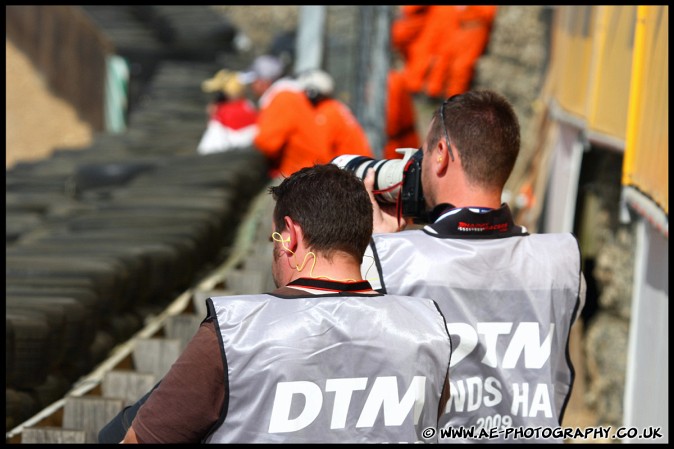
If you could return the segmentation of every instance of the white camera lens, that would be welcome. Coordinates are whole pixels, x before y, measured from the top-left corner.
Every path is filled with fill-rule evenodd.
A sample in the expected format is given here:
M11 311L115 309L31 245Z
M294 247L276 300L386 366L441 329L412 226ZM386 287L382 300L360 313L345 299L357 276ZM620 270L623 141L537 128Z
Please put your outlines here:
M390 159L377 160L369 157L358 155L341 155L334 158L332 163L352 173L361 180L365 178L368 169L372 167L375 171L375 177L374 190L377 191L376 196L381 202L396 203L400 195L405 167L409 158L419 149L409 148L395 150L399 153L405 156L401 159Z

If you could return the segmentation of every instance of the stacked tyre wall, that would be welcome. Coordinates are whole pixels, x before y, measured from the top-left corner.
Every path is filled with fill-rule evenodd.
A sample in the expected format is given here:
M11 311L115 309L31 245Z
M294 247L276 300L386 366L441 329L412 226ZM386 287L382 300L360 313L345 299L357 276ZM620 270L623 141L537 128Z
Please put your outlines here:
M268 184L265 159L252 148L206 156L197 155L196 146L205 126L205 105L208 100L200 90L200 83L219 68L214 61L229 49L226 40L233 32L228 23L216 20L208 7L191 7L189 16L177 7L72 7L52 7L59 17L77 17L77 28L86 16L86 27L106 43L101 53L109 52L109 42L116 53L130 61L132 90L136 92L130 103L127 132L115 135L100 133L87 149L56 149L48 159L17 164L6 172L6 432L65 397L119 346L130 339L184 292L198 284L203 277L228 259L240 224L251 203ZM22 16L20 32L7 32L20 49L30 49L31 26L44 25L48 7L7 6L7 13ZM86 62L70 68L98 78L100 68L87 72ZM248 61L231 53L231 65L242 66ZM214 45L214 36L222 40L223 45Z

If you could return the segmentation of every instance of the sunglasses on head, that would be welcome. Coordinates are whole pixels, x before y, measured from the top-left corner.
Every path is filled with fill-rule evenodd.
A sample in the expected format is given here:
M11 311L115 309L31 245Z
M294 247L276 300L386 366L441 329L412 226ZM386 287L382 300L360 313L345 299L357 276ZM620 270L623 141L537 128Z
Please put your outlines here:
M454 97L450 97L444 101L440 107L440 119L441 119L444 132L447 146L448 146L448 151L452 162L454 162L454 158L451 146L451 141L448 132L447 127L445 122L444 113L445 105Z

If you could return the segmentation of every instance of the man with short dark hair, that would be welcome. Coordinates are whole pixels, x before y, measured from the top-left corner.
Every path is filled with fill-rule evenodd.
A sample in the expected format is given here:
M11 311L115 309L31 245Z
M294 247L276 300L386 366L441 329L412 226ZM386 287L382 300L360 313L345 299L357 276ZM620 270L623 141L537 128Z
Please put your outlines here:
M123 441L130 443L264 443L435 442L439 414L448 398L448 370L452 349L444 318L433 300L377 293L361 276L360 267L372 233L372 206L362 182L352 174L331 164L302 168L269 190L276 201L273 217L273 274L278 290L265 294L208 298L208 316L177 361L139 409Z

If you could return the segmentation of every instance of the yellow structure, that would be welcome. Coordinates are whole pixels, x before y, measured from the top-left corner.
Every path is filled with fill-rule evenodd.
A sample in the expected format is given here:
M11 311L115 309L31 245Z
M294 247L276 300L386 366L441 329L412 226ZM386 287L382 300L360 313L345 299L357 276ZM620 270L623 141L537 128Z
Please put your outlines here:
M535 165L525 186L534 188L536 197L545 198L544 205L523 214L520 221L539 232L578 232L581 250L585 257L594 255L598 247L599 204L619 218L621 222L634 224L635 241L628 346L620 351L627 354L623 404L623 425L642 429L650 427L659 428L663 438L657 442L668 441L668 93L668 5L579 5L555 7L548 74L540 99L542 115ZM613 200L610 196L589 192L594 185L603 182L610 187L614 179L620 194Z

